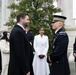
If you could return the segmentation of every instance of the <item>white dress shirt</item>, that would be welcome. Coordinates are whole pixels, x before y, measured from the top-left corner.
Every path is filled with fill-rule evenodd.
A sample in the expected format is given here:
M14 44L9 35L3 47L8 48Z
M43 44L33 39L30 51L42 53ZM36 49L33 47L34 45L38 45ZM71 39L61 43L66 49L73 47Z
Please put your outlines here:
M58 28L55 32L55 35L60 29L62 28Z
M18 25L24 30L26 29L19 23L16 24Z

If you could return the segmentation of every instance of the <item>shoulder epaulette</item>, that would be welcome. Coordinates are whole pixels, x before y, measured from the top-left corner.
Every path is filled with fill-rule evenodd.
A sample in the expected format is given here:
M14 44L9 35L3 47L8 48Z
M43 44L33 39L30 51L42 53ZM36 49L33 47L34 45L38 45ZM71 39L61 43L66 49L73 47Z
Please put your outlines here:
M66 32L60 32L59 35L66 35Z

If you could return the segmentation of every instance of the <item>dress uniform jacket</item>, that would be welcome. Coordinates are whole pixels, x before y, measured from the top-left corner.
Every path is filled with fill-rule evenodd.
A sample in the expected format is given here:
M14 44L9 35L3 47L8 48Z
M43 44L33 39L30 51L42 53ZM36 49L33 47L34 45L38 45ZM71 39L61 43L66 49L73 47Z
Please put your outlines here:
M67 52L68 42L69 42L67 34L66 34L62 28L60 29L59 29L57 33L55 35L52 42L52 53L50 55L50 59L52 62L51 70L50 73L51 71L50 75L69 75L70 73L69 65L67 56Z
M20 25L15 25L10 35L10 60L9 64L8 75L25 75L30 71L31 73L32 66L32 61L31 63L32 56L33 52L32 54L32 50L30 50L30 45L26 37L25 32L22 27L18 26ZM33 74L29 74L31 75Z
M76 53L76 39L75 37L75 42L73 48L74 51L72 52ZM76 56L75 58L75 63L76 61Z

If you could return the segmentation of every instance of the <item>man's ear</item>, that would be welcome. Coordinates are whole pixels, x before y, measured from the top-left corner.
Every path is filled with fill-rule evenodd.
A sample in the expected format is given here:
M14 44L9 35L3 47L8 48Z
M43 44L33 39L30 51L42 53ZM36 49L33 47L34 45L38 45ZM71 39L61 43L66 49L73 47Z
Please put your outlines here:
M23 20L24 19L20 18L20 21L23 22Z

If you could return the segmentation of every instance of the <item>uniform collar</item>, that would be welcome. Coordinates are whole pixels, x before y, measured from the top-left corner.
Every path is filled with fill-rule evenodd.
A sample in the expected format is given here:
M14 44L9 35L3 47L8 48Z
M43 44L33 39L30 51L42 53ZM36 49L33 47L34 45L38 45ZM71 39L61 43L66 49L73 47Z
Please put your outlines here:
M62 28L58 28L55 32L55 35L60 29Z
M55 33L56 34L57 34L62 31L64 31L63 28L60 28L56 30Z

